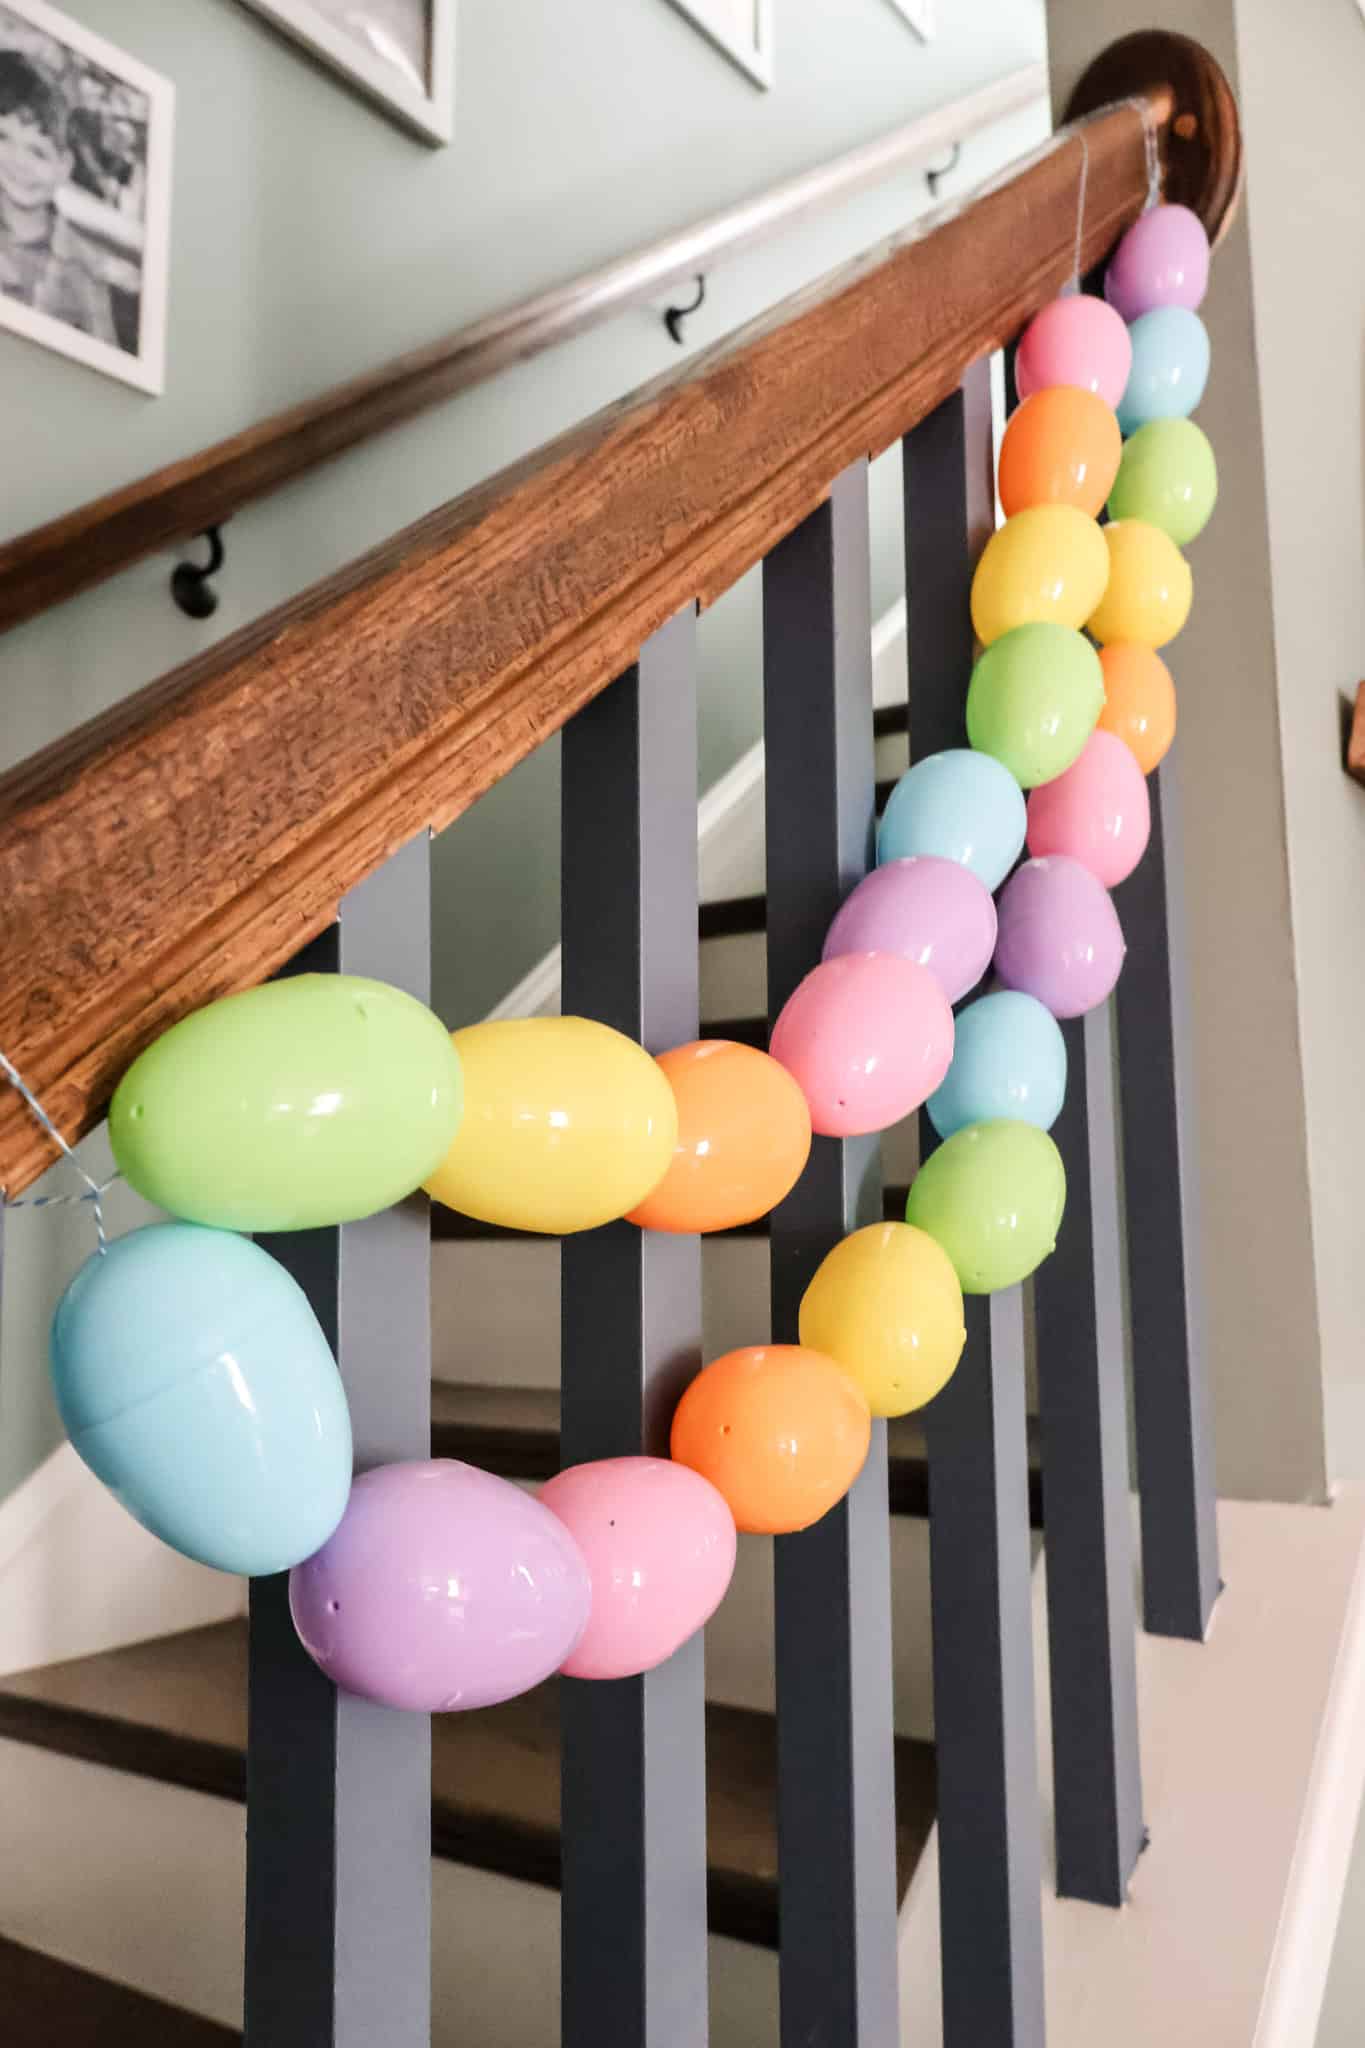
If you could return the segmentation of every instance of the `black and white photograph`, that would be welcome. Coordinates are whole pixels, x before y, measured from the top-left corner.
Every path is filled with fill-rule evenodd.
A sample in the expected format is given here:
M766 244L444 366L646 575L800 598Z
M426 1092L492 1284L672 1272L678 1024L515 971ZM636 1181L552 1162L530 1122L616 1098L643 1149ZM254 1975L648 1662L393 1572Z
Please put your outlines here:
M246 4L346 78L386 112L428 142L447 144L452 136L454 88L454 27L456 0L244 0Z
M172 84L41 0L0 0L0 325L153 394L163 389L173 101Z

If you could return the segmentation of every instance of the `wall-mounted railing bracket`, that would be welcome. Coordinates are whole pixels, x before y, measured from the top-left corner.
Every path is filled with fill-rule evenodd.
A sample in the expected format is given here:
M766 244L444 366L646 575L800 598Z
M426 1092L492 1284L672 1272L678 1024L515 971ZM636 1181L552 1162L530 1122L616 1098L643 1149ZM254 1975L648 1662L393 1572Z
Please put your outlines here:
M200 620L213 616L221 597L210 581L224 566L225 552L220 526L215 525L206 529L200 537L208 543L209 559L202 567L185 561L177 565L169 579L174 603L189 617Z

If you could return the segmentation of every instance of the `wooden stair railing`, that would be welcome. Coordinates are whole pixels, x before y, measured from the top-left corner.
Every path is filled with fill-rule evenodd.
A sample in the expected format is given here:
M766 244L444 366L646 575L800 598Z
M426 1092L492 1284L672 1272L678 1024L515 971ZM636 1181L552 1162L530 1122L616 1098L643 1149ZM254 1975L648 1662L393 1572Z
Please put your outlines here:
M1032 312L1106 251L1142 208L1148 191L1146 120L1155 122L1168 194L1188 200L1217 233L1239 188L1241 156L1234 102L1217 66L1184 37L1129 37L1094 75L1106 92L1131 91L1131 101L1102 107L929 231L914 228L783 304L714 350L601 414L0 778L0 1040L71 1138L91 1128L130 1058L179 1015L271 974L331 921L342 894L421 829L445 827L622 671L646 639L689 601L711 602L812 512L850 461L882 451L955 391L965 366L1009 341ZM48 1144L14 1095L0 1097L0 1187L16 1196L51 1162ZM1077 93L1082 112L1099 96L1090 78Z

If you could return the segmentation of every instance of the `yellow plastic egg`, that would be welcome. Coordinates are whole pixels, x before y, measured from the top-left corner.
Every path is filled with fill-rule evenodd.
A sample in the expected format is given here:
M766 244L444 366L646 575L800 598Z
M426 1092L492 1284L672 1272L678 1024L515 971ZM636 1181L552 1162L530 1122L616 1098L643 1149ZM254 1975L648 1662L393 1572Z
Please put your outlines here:
M465 1080L465 1119L445 1158L425 1187L434 1198L472 1217L502 1226L557 1235L589 1229L623 1216L642 1202L667 1172L675 1149L678 1127L676 1102L665 1073L642 1047L602 1023L575 1017L549 1017L483 1023L452 1034Z
M1088 619L1089 632L1103 646L1127 642L1156 650L1174 638L1185 624L1192 602L1192 572L1174 542L1162 530L1138 519L1114 520L1102 529L1109 560L1109 578L1103 597Z
M966 1340L962 1290L948 1254L925 1231L907 1224L887 1222L858 1230L840 1242L823 1260L803 1298L799 1318L800 1344L834 1359L864 1391L874 1416L894 1417L921 1407L936 1395L955 1370Z
M1015 513L990 538L977 565L971 592L972 623L978 638L985 646L1019 625L1053 623L1079 630L1103 598L1110 561L1099 526L1082 511L1068 504L1037 505Z

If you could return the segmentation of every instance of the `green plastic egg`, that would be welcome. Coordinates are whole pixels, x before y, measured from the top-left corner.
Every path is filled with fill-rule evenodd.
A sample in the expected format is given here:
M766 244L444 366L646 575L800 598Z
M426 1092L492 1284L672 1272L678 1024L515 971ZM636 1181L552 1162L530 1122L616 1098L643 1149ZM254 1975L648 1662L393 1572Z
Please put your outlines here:
M1058 1148L1046 1132L1025 1122L1001 1119L971 1125L949 1138L926 1159L910 1188L905 1220L933 1237L950 1258L964 1293L988 1294L1023 1281L1053 1251L1065 1204L1065 1172Z
M1024 789L1058 778L1079 757L1103 709L1105 695L1100 657L1082 632L1053 622L1023 624L1003 634L984 651L974 667L965 708L970 746L999 760Z
M281 980L213 1003L173 1026L132 1064L115 1091L108 1122L115 1159L125 1179L145 1198L184 1220L240 1231L285 1231L341 1223L378 1212L414 1192L443 1159L461 1122L463 1094L460 1060L442 1023L425 1005L395 987L355 976L312 974Z
M1126 443L1108 508L1113 520L1138 519L1161 529L1181 548L1199 536L1210 517L1217 499L1217 470L1213 450L1206 435L1191 419L1179 418L1154 420L1140 427Z

